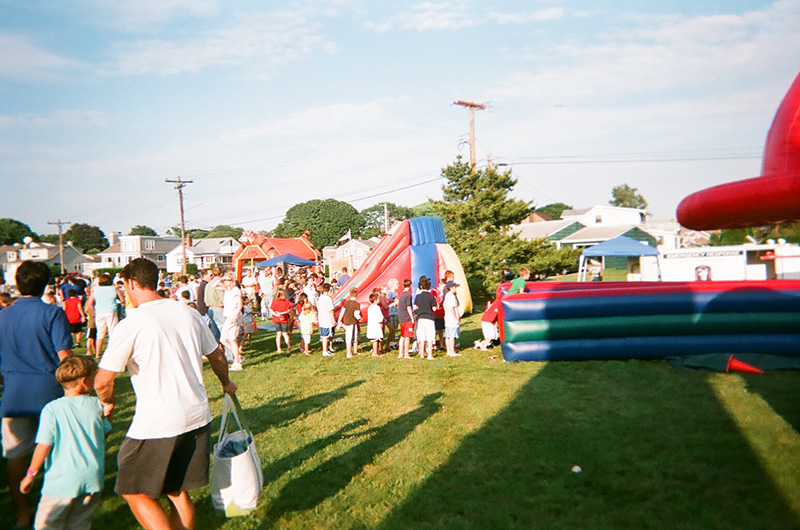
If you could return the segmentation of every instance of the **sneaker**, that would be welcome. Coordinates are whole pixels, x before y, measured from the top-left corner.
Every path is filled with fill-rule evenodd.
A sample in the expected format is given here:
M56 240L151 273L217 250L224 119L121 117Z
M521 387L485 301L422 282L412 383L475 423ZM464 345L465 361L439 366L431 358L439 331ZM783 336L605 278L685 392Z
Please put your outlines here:
M232 363L229 369L231 371L240 371L243 369L241 364L239 363Z
M324 357L330 357L334 356L334 354L330 352L323 352L322 355Z

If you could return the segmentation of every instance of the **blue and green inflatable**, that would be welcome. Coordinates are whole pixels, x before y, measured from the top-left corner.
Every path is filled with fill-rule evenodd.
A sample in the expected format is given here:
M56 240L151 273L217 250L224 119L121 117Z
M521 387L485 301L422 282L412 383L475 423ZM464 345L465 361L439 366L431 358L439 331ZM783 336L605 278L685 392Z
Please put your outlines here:
M649 359L710 353L761 353L786 356L800 356L800 280L773 280L752 282L683 282L627 283L620 282L556 283L528 282L525 293L503 296L500 317L503 356L508 361L529 361L611 359Z

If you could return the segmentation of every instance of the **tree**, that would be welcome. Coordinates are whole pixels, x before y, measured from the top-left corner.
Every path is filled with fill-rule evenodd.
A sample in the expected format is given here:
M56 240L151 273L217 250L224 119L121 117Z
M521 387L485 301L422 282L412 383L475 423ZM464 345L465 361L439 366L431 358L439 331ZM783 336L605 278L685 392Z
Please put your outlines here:
M642 195L638 193L638 189L630 187L628 184L623 184L612 188L612 200L608 203L614 206L642 209L647 209L648 204Z
M70 226L68 230L64 232L63 237L64 242L71 241L74 246L81 248L87 253L91 251L99 252L109 247L109 244L104 233L98 227L86 224L77 223Z
M426 201L426 202L410 207L411 213L411 217L438 216L439 215L437 211L431 203Z
M381 237L384 233L384 203L380 203L365 209L361 211L362 224L361 237L367 238L374 237ZM397 205L393 203L385 203L389 219L388 226L391 227L394 222L412 217L412 213L411 208Z
M517 271L521 266L528 266L534 274L545 276L575 265L576 253L571 250L557 250L545 241L528 242L509 232L509 226L518 223L530 213L529 203L507 197L517 182L511 175L511 170L500 174L494 169L474 170L459 157L454 164L443 169L442 174L448 181L443 187L443 201L431 201L431 205L443 218L449 242L459 256L473 294L477 298L485 298L492 294L505 270Z
M0 245L12 245L16 243L22 243L26 237L32 237L35 241L39 237L33 232L31 230L29 226L19 221L8 218L2 218L0 221Z
M151 236L158 236L157 232L153 229L147 226L141 225L137 225L132 227L128 235Z
M316 199L307 202L294 205L286 213L284 220L275 228L274 233L276 237L300 237L306 230L310 230L309 238L313 245L319 249L334 244L349 230L354 234L360 234L362 226L362 217L354 207L347 203L333 199L322 200Z
M546 205L542 207L536 208L535 212L549 216L552 220L560 220L564 210L573 209L573 206L566 204L562 202L557 202Z
M203 239L208 237L209 231L201 229L186 229L186 235L194 239ZM165 232L165 235L178 238L181 238L181 230L180 226L168 228Z
M231 237L236 239L240 238L243 232L243 228L237 227L233 227L225 225L218 225L206 234L205 238L212 238ZM194 230L191 235L194 239Z

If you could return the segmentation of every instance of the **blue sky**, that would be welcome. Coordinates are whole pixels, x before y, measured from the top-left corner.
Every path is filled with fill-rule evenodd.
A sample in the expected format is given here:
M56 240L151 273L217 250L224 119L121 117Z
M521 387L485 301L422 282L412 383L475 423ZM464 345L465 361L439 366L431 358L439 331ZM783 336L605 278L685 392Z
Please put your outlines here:
M467 158L468 112L452 102L465 99L490 105L476 115L478 165L492 158L520 179L513 195L538 205L561 201L579 208L608 202L612 187L624 183L640 189L656 218L674 218L677 203L689 193L712 185L759 175L764 140L779 103L800 68L800 1L530 1L373 2L362 0L314 0L296 3L207 0L78 0L67 2L0 0L0 179L4 200L1 216L20 220L39 233L54 233L56 220L86 223L125 233L140 223L162 232L179 221L177 192L165 179L193 179L185 189L187 227L204 228L225 224L257 230L274 228L290 206L315 198L337 198L361 210L384 200L409 206L441 197L441 169L461 155Z

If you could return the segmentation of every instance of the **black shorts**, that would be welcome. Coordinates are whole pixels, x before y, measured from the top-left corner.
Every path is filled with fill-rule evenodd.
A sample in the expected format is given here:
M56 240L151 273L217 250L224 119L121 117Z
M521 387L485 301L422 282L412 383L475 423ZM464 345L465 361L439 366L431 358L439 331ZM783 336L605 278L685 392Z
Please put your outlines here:
M435 331L436 330L444 330L445 328L444 322L444 318L434 318Z
M79 322L75 323L70 323L70 332L73 333L78 333L82 332L83 328L83 323Z
M203 487L209 483L210 435L209 425L202 427L174 437L142 440L133 439L126 437L120 447L118 455L118 473L114 492L121 495L134 494L142 494L155 499L164 494L172 494Z
M97 337L97 329L96 327L92 327L88 329L87 336L88 339L96 339Z
M291 333L290 323L286 322L274 322L274 326L275 326L277 332L290 333Z

